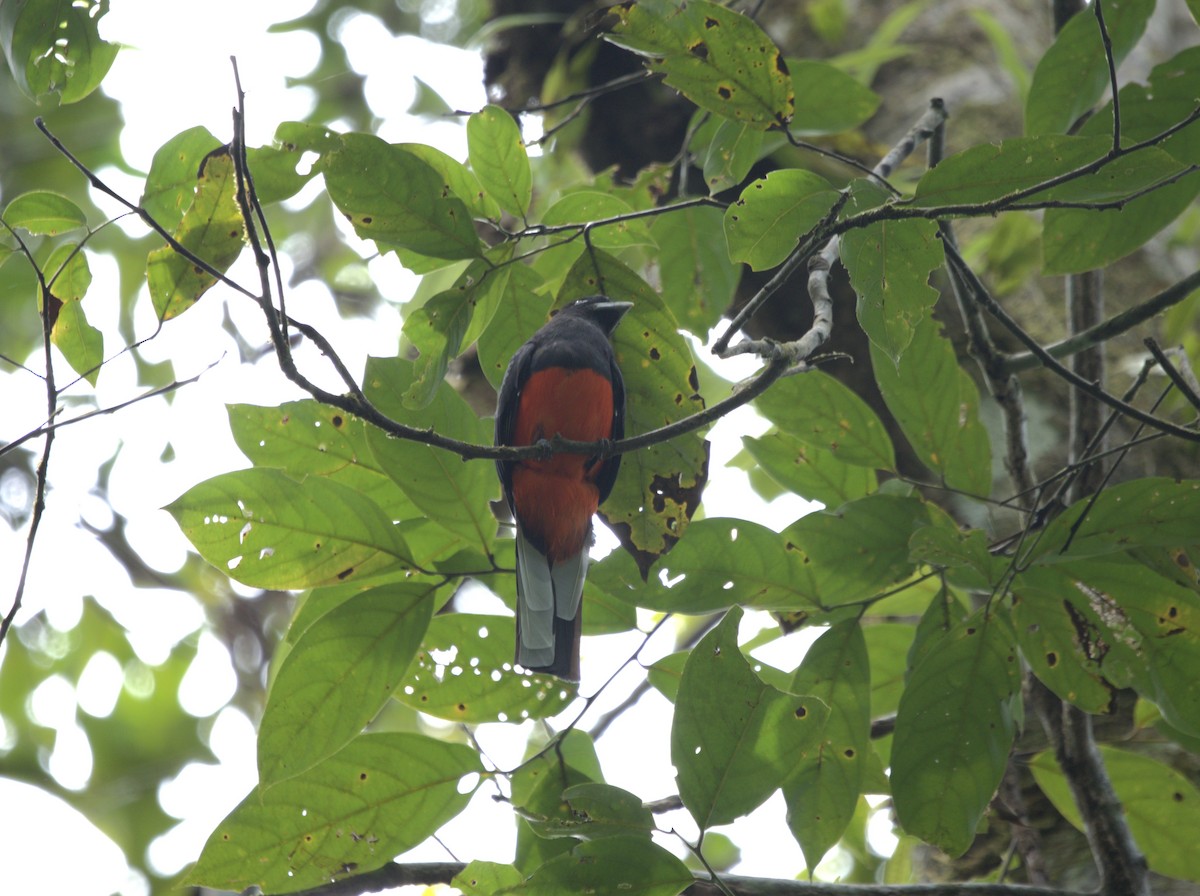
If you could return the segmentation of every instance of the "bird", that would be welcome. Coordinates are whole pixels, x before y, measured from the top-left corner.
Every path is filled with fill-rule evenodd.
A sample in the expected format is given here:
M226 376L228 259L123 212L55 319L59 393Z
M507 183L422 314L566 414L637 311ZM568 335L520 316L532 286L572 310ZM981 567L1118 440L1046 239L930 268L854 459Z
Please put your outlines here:
M544 459L496 460L497 472L516 526L516 662L529 671L550 673L567 681L579 681L582 592L594 536L591 518L613 489L622 457L556 453ZM625 385L609 339L631 304L596 294L567 304L514 353L500 385L495 420L495 445L502 446L532 445L558 436L579 441L617 440L624 437Z

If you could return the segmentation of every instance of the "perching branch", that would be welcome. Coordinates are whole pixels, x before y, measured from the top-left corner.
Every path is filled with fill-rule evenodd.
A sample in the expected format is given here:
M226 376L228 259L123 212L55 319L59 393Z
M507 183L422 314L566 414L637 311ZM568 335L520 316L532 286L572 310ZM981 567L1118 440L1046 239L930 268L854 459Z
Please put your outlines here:
M761 878L723 874L720 881L736 896L1088 896L1085 894L1060 888L990 883L960 883L903 885L830 883ZM464 863L444 862L440 863L392 863L376 870L294 893L291 896L358 896L400 886L448 884L467 867ZM684 892L684 896L718 896L722 891L702 873L697 871L694 882Z

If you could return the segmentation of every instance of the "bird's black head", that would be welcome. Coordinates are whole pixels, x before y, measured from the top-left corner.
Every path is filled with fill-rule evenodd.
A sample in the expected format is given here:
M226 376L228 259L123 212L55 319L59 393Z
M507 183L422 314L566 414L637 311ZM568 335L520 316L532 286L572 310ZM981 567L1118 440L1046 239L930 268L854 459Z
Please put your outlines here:
M591 321L601 328L607 335L611 335L626 312L633 307L632 303L615 301L601 295L594 295L577 300L565 306L558 311L558 315L568 315L580 317Z

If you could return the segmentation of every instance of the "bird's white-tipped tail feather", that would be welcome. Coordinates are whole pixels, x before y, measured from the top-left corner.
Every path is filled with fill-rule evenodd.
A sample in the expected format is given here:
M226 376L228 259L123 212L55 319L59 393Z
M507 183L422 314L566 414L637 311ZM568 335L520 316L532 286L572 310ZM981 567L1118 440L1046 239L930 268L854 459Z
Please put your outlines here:
M587 546L576 556L551 565L547 557L526 539L519 526L516 541L517 568L518 664L531 669L548 669L562 675L561 670L572 668L574 643L562 643L564 628L562 621L556 624L556 619L571 622L579 615L583 586L589 561Z

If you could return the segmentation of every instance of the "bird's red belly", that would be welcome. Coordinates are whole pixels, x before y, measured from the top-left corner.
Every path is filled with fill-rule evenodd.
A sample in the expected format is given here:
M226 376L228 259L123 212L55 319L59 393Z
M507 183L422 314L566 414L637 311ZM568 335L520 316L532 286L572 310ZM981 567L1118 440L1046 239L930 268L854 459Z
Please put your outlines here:
M583 549L600 494L594 482L600 464L588 464L589 458L576 454L556 454L546 460L525 460L513 469L512 486L514 509L527 536L542 547L551 562L575 555ZM552 368L534 373L522 388L513 440L514 445L526 445L558 435L578 441L594 441L612 436L613 401L610 380L590 369L572 370Z

